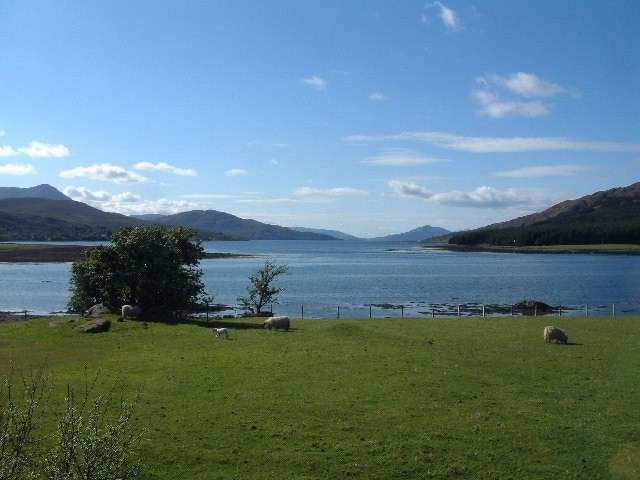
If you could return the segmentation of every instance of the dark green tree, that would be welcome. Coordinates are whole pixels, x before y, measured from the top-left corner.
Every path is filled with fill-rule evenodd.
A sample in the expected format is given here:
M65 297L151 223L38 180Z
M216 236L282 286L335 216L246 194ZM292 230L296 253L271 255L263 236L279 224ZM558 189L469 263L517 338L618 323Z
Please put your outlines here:
M284 290L282 287L276 287L274 283L277 277L287 272L288 267L284 265L279 265L271 260L267 260L263 268L260 269L254 274L249 277L250 284L247 288L247 295L237 297L237 301L247 310L257 315L263 314L262 310L268 303L277 303L277 295Z
M204 250L194 231L183 227L167 229L159 226L124 227L114 234L110 245L96 247L89 249L83 258L73 263L71 269L71 296L67 307L73 311L83 311L95 303L107 301L115 305L127 303L141 306L143 310L176 311L199 301L206 293L201 279L203 274L199 267L199 261L204 255Z

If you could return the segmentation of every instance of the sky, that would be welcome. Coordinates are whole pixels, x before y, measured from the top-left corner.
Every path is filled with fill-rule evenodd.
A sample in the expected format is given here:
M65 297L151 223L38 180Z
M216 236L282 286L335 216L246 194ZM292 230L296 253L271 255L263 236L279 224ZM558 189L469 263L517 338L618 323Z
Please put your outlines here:
M259 0L142 0L130 1L0 0L0 186L29 187L47 182L70 197L106 211L130 215L212 209L272 224L338 230L361 237L376 237L430 225L456 230L475 228L543 210L559 202L640 181L640 1L401 0Z

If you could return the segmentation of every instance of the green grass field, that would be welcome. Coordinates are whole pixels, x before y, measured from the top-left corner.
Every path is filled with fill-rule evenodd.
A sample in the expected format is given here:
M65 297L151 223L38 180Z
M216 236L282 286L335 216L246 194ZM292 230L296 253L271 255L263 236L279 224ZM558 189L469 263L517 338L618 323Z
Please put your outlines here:
M86 370L91 377L100 369L99 388L106 390L119 379L133 396L143 386L134 426L145 433L140 448L144 479L332 479L339 478L390 479L454 478L477 479L640 479L640 317L630 317L525 317L470 319L293 320L289 333L258 329L259 320L229 320L230 339L216 339L209 327L221 324L169 324L114 321L110 332L92 335L75 333L75 323L49 327L50 319L0 324L0 377L7 375L11 360L23 374L31 367L50 366L54 389L51 403L60 406L69 385L83 388ZM543 327L552 323L568 330L569 345L544 344ZM42 420L42 430L53 429L53 415Z

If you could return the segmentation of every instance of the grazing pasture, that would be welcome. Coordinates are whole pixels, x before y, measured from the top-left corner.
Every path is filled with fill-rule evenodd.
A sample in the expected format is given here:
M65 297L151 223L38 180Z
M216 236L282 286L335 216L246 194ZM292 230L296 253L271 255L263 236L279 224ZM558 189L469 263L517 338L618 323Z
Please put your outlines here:
M51 319L0 324L0 377L6 376L13 361L17 374L28 375L29 369L47 365L53 377L52 408L61 406L68 384L82 389L86 379L100 370L98 389L106 391L118 379L134 396L142 386L133 426L144 433L138 449L143 465L141 479L197 478L202 479L315 479L338 478L386 479L419 478L526 479L640 478L640 317L563 317L552 320L569 334L569 344L544 343L542 332L550 319L542 317L464 319L306 320L292 319L289 332L263 330L261 318L172 324L159 322L113 321L109 332L83 335L75 331L78 321L50 326ZM39 425L41 432L53 431L53 414L46 412ZM214 341L213 328L229 328L229 341Z

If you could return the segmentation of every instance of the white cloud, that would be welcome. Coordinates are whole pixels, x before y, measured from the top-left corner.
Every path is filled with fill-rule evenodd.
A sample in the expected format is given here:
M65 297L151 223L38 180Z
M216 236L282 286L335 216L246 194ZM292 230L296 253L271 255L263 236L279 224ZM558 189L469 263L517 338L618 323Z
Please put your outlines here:
M478 100L481 105L480 113L498 119L508 117L537 117L550 114L550 110L549 106L539 100L529 101L503 100L500 96L487 91L478 90L473 93L474 97Z
M303 79L303 82L307 85L320 90L325 89L327 85L327 82L321 78L316 76L311 77Z
M103 190L93 191L85 187L68 186L64 188L63 193L74 200L82 202L91 205L104 211L114 212L127 215L144 214L171 214L195 208L196 204L185 201L178 201L165 199L151 200L145 200L141 196L131 192L125 192L114 194Z
M132 167L137 170L156 171L161 171L166 172L177 175L184 176L197 176L197 171L193 169L184 169L172 166L164 162L154 164L149 162L139 162Z
M588 167L577 165L550 165L546 166L534 166L498 172L494 173L494 176L510 178L527 178L545 176L572 176L590 170Z
M486 85L495 85L507 88L510 91L524 97L534 97L549 98L568 91L559 85L542 79L534 74L522 72L517 72L504 77L493 73L475 80Z
M370 94L368 98L373 101L381 102L389 99L389 97L385 95L380 92L374 92Z
M295 196L312 197L332 197L330 198L345 196L359 196L368 195L369 192L359 189L345 187L341 187L324 189L320 189L308 187L299 187L294 192Z
M422 156L412 150L397 148L387 150L383 155L382 155L365 159L359 162L373 165L390 166L411 166L444 162L449 160Z
M4 130L0 130L0 137L2 137L6 135L6 132Z
M0 174L15 175L21 175L36 174L37 170L31 165L13 164L9 163L9 164L0 165Z
M442 22L447 30L454 33L460 31L464 28L456 12L439 1L435 1L425 5L425 8L437 8L439 11L439 15ZM421 16L421 23L428 23L428 18L424 12Z
M235 168L228 170L224 174L229 177L234 177L247 175L247 171L243 169Z
M495 118L502 118L514 116L536 117L549 114L551 110L549 105L539 100L524 100L522 99L543 98L548 99L569 91L558 84L542 79L535 74L523 72L516 72L505 77L497 74L490 74L476 78L476 83L483 87L472 93L481 106L479 113Z
M389 186L396 195L403 197L413 197L448 206L480 208L506 208L526 205L532 206L548 205L549 200L543 191L535 190L516 189L510 188L505 190L501 190L486 186L479 187L469 192L455 191L440 193L433 193L424 187L412 182L393 180L388 182Z
M60 172L60 177L67 178L72 178L83 177L95 180L111 181L119 184L128 183L139 183L148 182L147 178L134 172L128 171L121 167L107 163L102 164L95 164L87 167L82 166Z
M10 146L3 146L1 147L0 148L0 157L6 157L15 156L20 154L20 152L14 149Z
M431 131L423 132L405 132L397 134L376 136L357 135L344 137L344 141L357 142L396 141L415 141L428 143L438 147L453 150L477 153L507 153L541 151L603 151L614 152L627 151L631 152L640 151L640 144L631 144L618 142L585 140L568 137L481 137L467 136Z
M18 151L32 157L50 157L59 158L69 156L69 149L64 145L60 144L56 145L34 141L30 142L28 147L19 148Z

